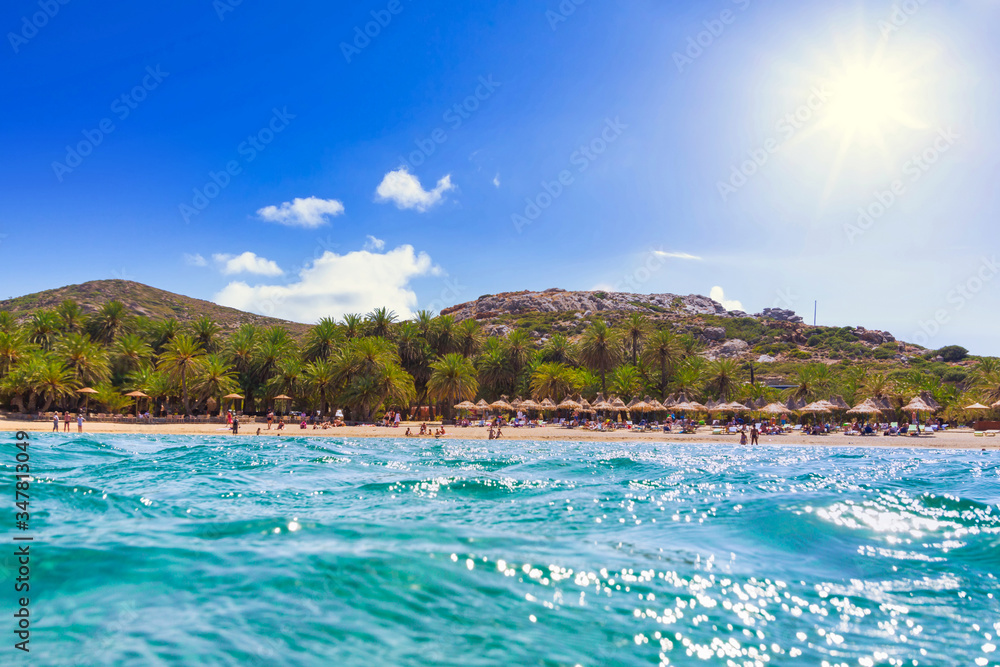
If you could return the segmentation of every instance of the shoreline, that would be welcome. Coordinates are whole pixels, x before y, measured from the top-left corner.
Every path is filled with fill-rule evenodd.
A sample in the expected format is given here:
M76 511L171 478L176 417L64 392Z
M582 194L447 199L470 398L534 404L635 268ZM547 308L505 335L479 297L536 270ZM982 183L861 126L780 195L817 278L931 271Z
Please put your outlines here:
M847 446L951 450L1000 450L1000 437L976 437L971 430L963 429L927 436L846 436L840 433L821 436L807 436L796 434L761 436L759 445L824 446L828 447ZM652 432L643 433L626 430L614 431L593 431L550 426L532 428L506 428L500 440L537 441L639 442L721 444L731 444L740 448L738 435L712 435L710 431L691 434ZM420 422L402 422L399 428L368 426L349 426L326 429L300 429L296 424L279 431L254 423L241 426L239 437L257 437L256 430L261 427L260 437L403 438L407 427L418 432ZM217 424L138 424L86 422L83 434L203 435L216 436L229 435L227 427ZM36 421L0 420L0 432L53 433L50 422ZM445 439L488 441L488 428L470 427L448 427ZM60 434L77 435L75 420L69 432L59 430ZM434 441L434 436L411 436L416 440Z

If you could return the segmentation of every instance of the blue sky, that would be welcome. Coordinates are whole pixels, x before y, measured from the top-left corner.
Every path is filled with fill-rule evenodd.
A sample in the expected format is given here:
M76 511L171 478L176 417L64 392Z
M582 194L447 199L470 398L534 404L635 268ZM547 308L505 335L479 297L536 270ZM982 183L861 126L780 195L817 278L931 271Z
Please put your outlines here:
M0 169L0 298L100 278L125 278L259 312L305 321L388 305L404 315L424 307L438 309L492 292L552 288L714 294L749 312L788 306L811 319L814 299L819 301L819 324L877 327L932 348L959 342L977 353L1000 354L994 255L998 206L998 4L984 0L832 3L749 0L702 2L479 2L469 6L427 0L365 1L346 8L313 1L278 7L255 0L181 0L162 7L131 3L15 0L0 11L5 92Z

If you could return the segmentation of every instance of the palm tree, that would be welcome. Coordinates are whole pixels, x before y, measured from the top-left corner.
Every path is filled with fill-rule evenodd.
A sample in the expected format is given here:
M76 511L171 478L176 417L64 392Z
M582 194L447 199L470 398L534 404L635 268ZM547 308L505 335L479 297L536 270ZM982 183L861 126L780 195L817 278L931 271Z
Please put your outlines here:
M64 362L73 372L75 380L81 384L93 385L102 383L108 380L110 376L110 366L106 350L92 341L82 333L75 332L68 334L61 339L56 346L57 353Z
M577 375L574 370L565 364L558 362L542 362L533 371L530 384L532 397L537 400L541 400L545 398L550 398L557 402L566 396L574 393L580 389Z
M458 323L455 333L456 337L456 348L459 353L468 358L474 357L481 350L483 343L483 334L482 329L477 321L471 318L468 318Z
M436 355L441 356L456 351L456 330L454 318L449 315L434 318L428 333L428 342Z
M477 360L478 377L480 385L488 390L490 396L498 396L511 390L514 384L514 374L508 358L504 350L500 347L498 339L491 338L487 340L486 348Z
M120 335L129 329L131 319L125 305L121 301L113 300L104 304L89 322L89 327L94 338L105 344L110 344Z
M214 353L217 349L217 338L222 328L212 318L207 315L203 315L191 322L190 329L196 340L207 353Z
M337 378L337 370L334 360L320 358L310 363L305 367L303 375L305 384L313 391L318 392L320 400L320 414L327 414L328 397L336 393L338 385Z
M363 334L363 328L364 320L360 314L350 313L344 316L343 330L346 338L350 340L359 337Z
M631 366L637 366L641 341L646 337L650 326L647 318L639 312L633 312L629 314L624 323L624 327L625 337L629 344L631 355Z
M974 385L982 390L986 399L991 402L1000 400L1000 359L986 357L979 360L972 376Z
M124 375L136 370L153 357L152 347L137 334L125 333L117 340L113 348L113 353L115 357L115 365Z
M637 367L630 365L621 365L614 369L611 375L611 391L623 397L633 397L642 394L644 390L644 386L642 376Z
M61 327L61 322L57 314L52 311L47 311L43 310L38 312L33 315L28 325L28 340L45 350L50 350Z
M233 368L228 364L224 358L216 354L210 354L205 357L200 371L194 381L194 388L198 395L197 402L199 403L211 397L216 400L218 406L222 406L222 397L235 391L238 386ZM200 341L194 341L200 345Z
M14 333L18 328L17 319L8 311L0 311L0 332L9 333Z
M374 310L366 317L370 335L389 339L391 336L393 325L398 319L395 312L383 307Z
M0 330L0 378L8 374L15 365L29 354L32 348L22 333L18 331L10 331Z
M85 322L85 316L83 311L77 302L71 299L66 299L56 308L56 312L61 322L61 330L65 332L77 332L83 329Z
M65 366L61 360L53 357L47 357L35 372L31 388L46 401L40 411L46 412L51 404L74 394L77 385L73 376L73 371Z
M670 329L664 328L654 333L643 352L643 357L647 364L656 366L659 371L659 379L660 399L666 399L670 373L684 358L683 347L677 335Z
M719 359L710 365L708 373L707 390L715 394L721 401L726 402L738 391L741 383L738 377L739 367L737 362L732 359Z
M563 334L558 333L552 335L543 347L542 350L541 360L545 362L554 362L566 364L571 364L575 363L577 353L575 347L569 339Z
M180 322L172 317L167 319L155 321L151 325L149 333L151 344L155 354L160 355L166 346L182 329Z
M198 373L203 368L205 355L204 351L195 339L187 334L179 333L165 347L158 364L158 368L175 378L179 379L185 413L190 413L190 406L187 382L188 378Z
M266 389L268 397L284 394L294 397L302 397L305 387L305 364L294 356L288 356L279 360L276 366L275 373L268 383Z
M450 413L453 405L459 402L473 399L478 391L478 382L476 378L476 370L472 362L463 355L456 353L449 353L431 364L431 374L428 384L428 395L432 400L445 402L446 413Z
M619 362L621 354L621 347L617 337L603 320L595 320L585 333L581 343L579 356L582 363L600 374L602 393L606 393L606 374Z
M682 393L690 399L697 399L704 381L705 371L705 358L695 356L686 358L678 367L674 375L673 382L674 387L678 392Z
M341 342L341 333L337 324L333 318L323 318L308 332L304 356L306 361L312 361L329 358Z
M225 356L233 366L239 375L239 382L246 399L252 402L255 388L253 372L256 354L259 348L259 330L255 325L248 323L241 326L232 334L227 342Z
M519 386L521 379L521 373L528 361L534 346L530 337L524 329L515 329L508 334L503 342L503 347L508 358L514 376L515 386Z

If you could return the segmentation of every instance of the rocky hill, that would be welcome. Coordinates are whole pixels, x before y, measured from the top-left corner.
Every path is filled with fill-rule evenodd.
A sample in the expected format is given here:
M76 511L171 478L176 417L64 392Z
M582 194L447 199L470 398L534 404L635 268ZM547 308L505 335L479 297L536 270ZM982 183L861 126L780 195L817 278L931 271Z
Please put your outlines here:
M98 280L40 292L7 300L0 302L0 311L7 311L20 319L26 318L37 310L54 308L67 299L75 300L87 314L95 312L104 304L112 300L121 300L133 315L143 316L156 320L172 317L186 323L206 314L228 330L248 322L263 326L281 325L298 338L311 328L307 325L253 314L126 280Z
M642 294L596 291L568 291L554 288L540 292L522 291L480 296L476 301L460 304L441 311L459 321L471 318L481 322L488 333L501 336L516 328L526 330L542 344L553 334L561 333L572 338L579 336L592 319L599 317L613 324L621 323L632 312L642 313L657 326L669 326L679 332L693 336L703 347L702 355L710 359L737 358L767 363L780 360L811 360L831 362L842 359L872 359L906 362L910 356L924 352L918 348L900 343L889 332L869 330L862 327L810 327L792 311L772 308L752 316L740 311L728 311L718 302L700 295Z

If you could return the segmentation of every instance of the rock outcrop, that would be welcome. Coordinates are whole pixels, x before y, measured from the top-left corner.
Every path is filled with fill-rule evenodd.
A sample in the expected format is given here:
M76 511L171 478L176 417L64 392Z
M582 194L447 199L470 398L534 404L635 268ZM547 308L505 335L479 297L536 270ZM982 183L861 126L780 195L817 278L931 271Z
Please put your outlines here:
M541 292L523 291L480 296L476 301L461 304L442 310L441 315L452 315L456 321L472 318L482 320L505 314L518 314L530 312L565 312L574 311L598 313L606 311L657 313L673 313L677 315L707 315L732 316L721 304L707 297L696 295L683 296L671 294L641 294L595 291L568 291L556 289L551 289Z

